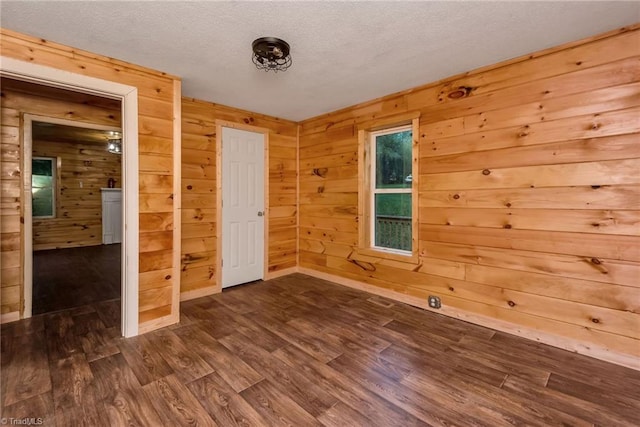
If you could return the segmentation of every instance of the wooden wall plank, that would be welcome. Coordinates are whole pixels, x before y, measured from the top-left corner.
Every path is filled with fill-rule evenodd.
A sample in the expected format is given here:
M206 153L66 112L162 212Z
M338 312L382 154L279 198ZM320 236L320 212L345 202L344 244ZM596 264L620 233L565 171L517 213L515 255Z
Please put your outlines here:
M462 154L457 154L435 157L423 157L420 162L420 170L427 173L466 171L477 169L478 165L491 169L504 167L527 166L547 164L561 164L605 160L626 159L640 156L640 148L638 147L636 134L626 134L607 137L566 141L541 145L521 146L485 151L474 151Z
M487 246L506 249L513 249L584 256L590 258L602 257L612 259L640 262L640 247L636 236L627 236L562 232L550 232L533 230L495 229L476 227L463 227L420 224L420 242L431 242L454 243L475 246Z
M609 209L640 208L640 185L633 185L553 187L544 188L504 189L483 189L456 191L447 190L441 191L421 191L419 203L420 208L457 207L480 208L509 208L520 209L524 208L537 209Z
M420 208L420 216L422 224L452 225L468 227L499 228L533 230L562 231L584 233L598 233L640 236L640 210L588 210L566 209L514 209L510 208L498 209L482 209L465 207L457 208L430 208Z
M433 174L425 175L421 180L420 191L437 190L445 190L503 188L527 188L579 186L589 185L594 186L639 184L640 178L636 171L640 169L640 158L632 159L550 165L520 167L497 169L480 169L476 171Z

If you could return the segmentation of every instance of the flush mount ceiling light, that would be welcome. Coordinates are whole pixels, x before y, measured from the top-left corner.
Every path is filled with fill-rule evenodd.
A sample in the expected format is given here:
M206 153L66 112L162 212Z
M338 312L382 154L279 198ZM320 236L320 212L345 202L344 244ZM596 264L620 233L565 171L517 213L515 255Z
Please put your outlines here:
M292 65L292 60L290 54L290 47L288 43L280 39L272 37L265 37L254 40L252 44L253 54L252 59L257 68L267 71L273 70L274 72L287 70Z
M107 152L115 154L122 154L122 141L120 132L111 132L107 140Z

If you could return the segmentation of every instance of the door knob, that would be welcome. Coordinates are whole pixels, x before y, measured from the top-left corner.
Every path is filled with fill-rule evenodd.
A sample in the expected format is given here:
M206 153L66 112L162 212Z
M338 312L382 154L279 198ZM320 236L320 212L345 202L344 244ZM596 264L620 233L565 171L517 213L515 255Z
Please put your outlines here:
M264 211L258 211L258 216L264 216Z

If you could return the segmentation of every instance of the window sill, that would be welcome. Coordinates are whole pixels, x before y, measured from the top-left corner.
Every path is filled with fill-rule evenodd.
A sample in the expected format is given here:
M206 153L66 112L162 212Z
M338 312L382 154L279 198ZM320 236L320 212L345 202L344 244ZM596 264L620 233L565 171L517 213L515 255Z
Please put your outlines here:
M407 255L389 252L372 248L358 248L357 253L362 255L374 257L382 259L386 259L409 264L413 264L418 265L420 261L419 260L419 256L417 252Z

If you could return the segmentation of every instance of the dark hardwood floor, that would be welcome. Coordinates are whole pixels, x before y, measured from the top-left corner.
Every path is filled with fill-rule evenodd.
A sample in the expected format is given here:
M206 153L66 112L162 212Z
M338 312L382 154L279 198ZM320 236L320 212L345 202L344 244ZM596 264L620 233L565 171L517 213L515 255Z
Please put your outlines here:
M46 426L210 425L231 426L440 426L562 425L635 426L640 425L640 376L639 372L508 335L302 275L295 275L238 287L217 295L183 303L180 324L129 339L119 337L119 299L103 302L2 325L2 418L41 418Z
M38 314L47 313L108 300L121 297L121 244L116 244L84 247L36 251L33 255L33 297L32 314Z

